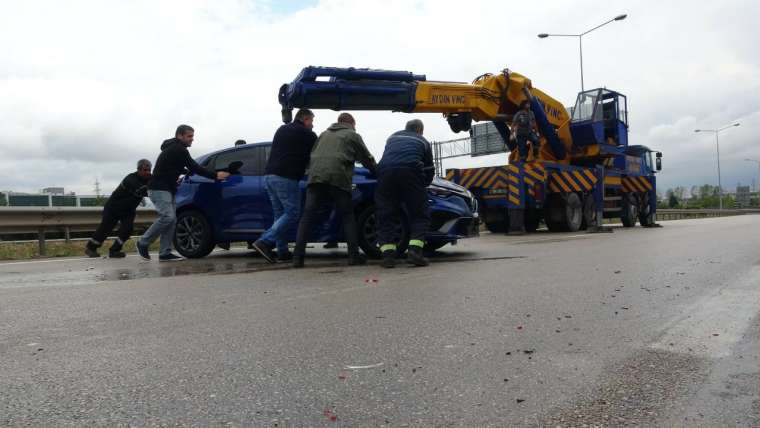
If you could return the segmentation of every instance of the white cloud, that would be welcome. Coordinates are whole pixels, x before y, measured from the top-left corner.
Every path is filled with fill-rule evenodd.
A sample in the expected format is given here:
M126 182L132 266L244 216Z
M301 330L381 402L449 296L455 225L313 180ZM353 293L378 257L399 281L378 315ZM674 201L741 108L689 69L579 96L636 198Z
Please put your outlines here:
M584 38L585 87L608 86L629 95L632 143L653 146L664 152L666 169L659 178L662 187L712 182L714 175L713 144L707 136L694 135L693 127L715 127L740 119L742 126L725 134L724 183L749 182L754 171L742 157L760 157L754 130L760 123L760 59L757 52L760 36L753 21L760 11L758 4L747 0L695 5L689 1L616 3L544 1L528 2L430 0L385 2L326 0L289 5L271 1L84 1L49 1L0 3L0 153L0 189L33 190L50 185L62 185L80 192L91 192L95 177L111 188L139 157L155 158L160 142L180 123L191 123L198 132L194 155L231 145L238 138L254 141L268 140L280 122L277 89L307 65L351 66L409 70L427 75L429 79L467 81L478 75L507 67L530 76L536 86L571 105L579 88L577 43L572 39L537 39L537 32L578 32L620 13L629 13L627 20L613 23ZM359 129L375 154L380 156L385 137L409 119L408 115L379 112L356 112ZM435 140L455 138L439 115L425 115L426 133ZM447 166L499 164L504 156L451 161ZM319 111L316 128L323 129L335 118L336 112Z

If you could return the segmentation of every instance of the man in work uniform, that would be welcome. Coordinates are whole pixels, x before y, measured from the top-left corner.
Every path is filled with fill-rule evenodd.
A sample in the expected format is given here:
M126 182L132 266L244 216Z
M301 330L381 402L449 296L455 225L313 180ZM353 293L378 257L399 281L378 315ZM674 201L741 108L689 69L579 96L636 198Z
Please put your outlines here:
M298 228L296 245L293 257L293 266L297 268L303 267L306 245L315 215L320 207L328 201L334 202L337 212L342 216L344 232L348 246L349 265L366 264L366 259L359 253L357 229L351 196L355 162L359 162L374 174L376 167L376 163L359 134L355 132L355 120L349 113L341 113L336 122L320 135L311 154L311 162L308 173L309 179L304 210Z
M520 103L520 110L514 115L512 125L512 130L515 134L516 141L520 160L526 161L528 156L527 141L531 140L534 158L538 158L539 147L539 143L536 131L537 129L535 115L530 109L530 101L525 100Z
M101 222L95 232L86 245L85 254L90 257L100 257L98 250L114 227L119 223L118 235L109 249L109 258L122 258L126 256L122 249L124 244L131 236L137 207L147 194L147 185L151 175L151 163L146 159L140 159L137 164L137 171L129 174L124 178L108 199L103 209Z
M394 225L401 214L400 205L404 204L409 216L410 237L407 261L417 266L428 266L428 261L423 255L423 248L425 244L425 236L428 231L430 223L427 188L433 180L434 174L433 156L430 143L422 136L424 128L422 121L415 119L407 122L405 130L396 132L388 138L382 158L378 165L378 183L375 196L379 243L383 258L382 266L388 268L394 267L397 247L396 242L400 237L394 235Z
M299 182L304 176L317 135L312 131L314 115L309 109L300 109L297 113L293 122L280 126L273 138L271 152L267 163L265 180L267 192L271 202L274 215L274 221L271 227L261 235L259 239L253 243L252 247L271 263L275 262L271 252L274 245L277 249L277 257L279 261L289 261L291 256L288 250L287 233L297 225L301 215L301 194Z
M158 218L143 235L136 244L138 253L144 260L151 260L148 249L151 243L160 236L160 244L159 261L173 261L183 259L172 253L173 237L176 224L176 212L175 195L177 190L179 176L188 172L194 173L210 179L223 180L229 177L230 173L222 171L215 172L202 167L195 162L190 155L188 149L192 145L194 138L194 129L187 125L179 125L175 132L175 137L164 141L161 146L161 152L157 160L153 176L148 185L148 194L158 213Z

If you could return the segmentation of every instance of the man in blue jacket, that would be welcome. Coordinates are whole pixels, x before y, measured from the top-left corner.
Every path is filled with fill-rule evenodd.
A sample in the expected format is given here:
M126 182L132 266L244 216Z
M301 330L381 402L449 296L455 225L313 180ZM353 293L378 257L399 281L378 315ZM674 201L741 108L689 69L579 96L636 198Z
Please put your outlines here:
M435 175L431 145L422 135L424 128L422 121L414 119L406 123L405 130L396 132L388 138L382 158L378 165L378 184L375 192L376 212L378 224L378 237L383 259L382 266L388 268L394 267L397 248L396 242L401 238L394 234L394 224L401 214L400 205L404 203L409 217L410 237L407 261L415 266L428 266L428 261L423 255L423 249L430 222L427 189Z

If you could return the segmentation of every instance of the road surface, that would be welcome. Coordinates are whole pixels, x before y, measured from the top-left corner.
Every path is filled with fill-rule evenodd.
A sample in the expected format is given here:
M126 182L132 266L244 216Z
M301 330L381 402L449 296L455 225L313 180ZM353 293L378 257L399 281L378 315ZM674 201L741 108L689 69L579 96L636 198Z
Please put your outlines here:
M456 426L760 426L760 216L747 216L667 222L659 229L614 229L613 233L538 234L514 237L487 234L443 250L428 268L346 267L342 254L313 249L304 271L269 265L245 251L216 252L206 259L172 263L144 262L134 256L122 260L76 259L3 263L0 271L0 426L258 426L275 427Z

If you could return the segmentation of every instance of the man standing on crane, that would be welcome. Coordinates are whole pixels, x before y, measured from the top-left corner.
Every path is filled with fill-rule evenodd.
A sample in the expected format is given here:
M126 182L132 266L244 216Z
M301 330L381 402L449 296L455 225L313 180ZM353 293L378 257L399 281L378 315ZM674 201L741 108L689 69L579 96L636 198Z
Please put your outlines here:
M320 135L311 154L311 163L308 171L309 179L304 210L298 226L297 240L293 256L293 267L303 267L305 250L314 217L321 206L326 202L331 201L335 203L336 211L342 216L344 232L348 246L349 265L365 264L367 262L359 252L357 230L351 195L354 170L354 164L358 161L374 174L376 167L375 161L359 134L355 130L355 119L348 113L341 113L336 122Z
M527 140L531 141L532 149L534 158L537 158L539 153L539 141L537 133L537 127L534 113L530 109L530 100L525 100L520 103L520 110L513 116L512 129L514 133L518 149L519 159L523 161L527 161L528 154L527 145Z
M378 165L378 183L375 196L379 243L383 258L382 266L388 268L394 267L397 248L396 243L400 237L394 235L394 225L401 214L399 205L404 204L409 216L410 238L407 262L419 266L428 266L428 261L423 255L424 239L430 223L427 189L434 177L435 172L431 144L423 137L424 123L417 118L407 122L405 129L394 133L388 138L382 158Z

